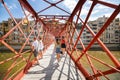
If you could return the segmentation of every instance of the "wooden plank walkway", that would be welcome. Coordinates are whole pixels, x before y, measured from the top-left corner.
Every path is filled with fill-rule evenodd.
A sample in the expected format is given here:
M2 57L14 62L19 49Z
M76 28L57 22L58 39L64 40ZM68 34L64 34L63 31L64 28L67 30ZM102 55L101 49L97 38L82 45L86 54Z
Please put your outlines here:
M85 80L84 76L83 76L79 70L78 71L74 64L72 60L70 59L69 55L65 54L63 57L62 56L58 66L57 62L56 57L54 50L54 44L52 44L46 51L43 57L44 58L39 60L40 64L41 65L36 65L32 67L29 69L27 74L25 74L21 80Z

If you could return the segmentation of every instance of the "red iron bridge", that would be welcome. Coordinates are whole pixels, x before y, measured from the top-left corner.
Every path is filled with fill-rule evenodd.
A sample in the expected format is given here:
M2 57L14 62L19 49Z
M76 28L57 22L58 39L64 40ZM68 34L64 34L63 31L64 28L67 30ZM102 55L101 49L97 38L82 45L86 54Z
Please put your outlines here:
M64 8L64 7L60 5L63 4L65 0L39 0L42 2L41 3L37 3L37 5L42 7L38 7L39 11L34 8L34 3L30 3L30 0L15 0L19 3L22 13L24 14L24 18L22 18L18 21L14 16L11 10L6 2L5 1L7 0L0 0L0 3L4 8L10 17L10 18L14 24L6 33L1 36L0 37L0 46L2 46L6 48L13 55L8 58L4 60L0 60L0 66L6 67L6 68L5 72L0 72L0 74L1 80L114 80L109 77L109 75L113 75L116 74L120 76L120 63L113 54L108 48L101 40L100 37L103 33L109 26L111 23L117 16L120 12L120 5L109 2L98 0L76 0L77 2L72 11L70 11ZM93 14L91 14L95 12L94 9L97 5L101 5L108 8L114 10L111 13L110 17L106 20L105 24L101 26L100 30L96 33L93 30L88 24L88 22L90 18ZM31 42L34 36L39 37L37 36L42 36L44 45L45 45L42 60L39 56L40 60L39 58L40 65L35 65L36 62L33 56L33 52L31 50ZM55 37L59 37L57 36L65 36L66 44L67 45L66 50L66 54L62 55L60 60L59 65L57 65L55 49ZM109 58L109 59L112 64L110 64L101 58L99 58L90 54L89 51L90 49L96 42L100 48L105 52L105 57ZM82 34L83 34L85 29L88 30L92 38L88 44L84 45ZM83 18L82 15L84 11L85 6L84 6L87 2L91 4L88 5L89 8L87 12ZM102 67L107 67L107 69L97 68L99 67L94 64L97 63ZM78 32L77 27L78 23L81 23L81 27L79 31ZM63 13L57 14L53 14L57 11L61 11ZM17 34L17 36L16 40L12 41L12 37L16 36ZM78 43L81 47L80 49L77 47ZM1 49L0 53L1 52L5 52L6 51ZM49 11L52 7L54 10ZM100 53L92 53L97 55ZM69 0L70 3L73 0ZM13 48L13 45L10 44L15 44ZM16 13L19 15L18 11ZM9 65L7 63L10 61ZM44 3L44 5L40 4ZM119 76L119 79L115 80L120 80ZM3 68L0 69L1 71ZM76 36L76 38L73 37Z

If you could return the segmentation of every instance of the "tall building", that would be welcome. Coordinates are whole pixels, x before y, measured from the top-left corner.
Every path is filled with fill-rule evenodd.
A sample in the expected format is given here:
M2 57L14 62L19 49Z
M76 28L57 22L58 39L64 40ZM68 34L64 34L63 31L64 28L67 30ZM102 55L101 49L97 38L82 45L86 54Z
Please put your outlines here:
M6 39L5 37L5 41L10 44L23 43L25 40L24 36L21 32L19 28L17 28L10 34L9 35ZM14 27L15 27L16 23L10 18L6 21L2 21L4 22L0 23L0 37L2 37L4 35ZM20 27L23 32L27 37L30 31L30 27L27 25L23 25L21 24L17 27ZM15 18L16 22L18 23L22 20L20 18Z
M0 23L0 37L2 37L3 33L2 23Z
M116 44L120 43L120 19L118 18L114 19L113 21L102 34L100 37L100 39L104 42L102 43ZM89 21L88 24L95 34L97 34L102 27L105 23L107 20L109 18L104 16L99 18L98 19L93 21ZM93 38L90 32L86 29L84 29L84 33L81 35L85 37L83 37L84 39L83 38L84 41L83 42L87 44L93 39Z

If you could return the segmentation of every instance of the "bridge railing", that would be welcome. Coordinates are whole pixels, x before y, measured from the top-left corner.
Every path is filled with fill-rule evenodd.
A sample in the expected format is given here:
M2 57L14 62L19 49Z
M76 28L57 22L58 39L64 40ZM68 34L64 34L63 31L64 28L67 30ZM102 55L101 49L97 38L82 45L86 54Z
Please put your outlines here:
M87 14L86 13L86 18L84 20L81 18L82 8L84 8L84 7L86 0L80 0L82 1L78 1L78 3L75 8L72 15L69 20L68 22L69 24L65 27L67 30L67 36L68 52L71 57L75 63L82 72L86 78L87 79L93 80L93 79L97 80L104 79L109 79L107 80L113 79L108 75L113 75L117 73L118 76L120 72L120 63L116 57L114 55L103 42L100 38L102 34L104 34L105 31L116 17L119 14L120 10L120 5L116 5L102 1L97 1L91 0L92 2ZM104 23L103 25L99 26L94 26L96 27L100 27L100 29L96 31L95 31L88 25L89 21L88 21L94 11L94 8L99 4L103 6L103 7L106 6L110 8L108 9L115 9L113 10L115 11L111 12L111 16L106 19L107 20L102 19ZM93 53L90 52L90 48L92 48L94 44L95 45L97 44L100 49L102 49L103 52L102 53L95 51L93 51ZM90 37L87 38L89 38L89 42L84 42L83 37L85 37L85 34L88 34L89 32ZM81 24L79 31L78 31L77 27L78 23L82 23ZM78 44L79 46L81 49L78 48ZM102 66L103 68L99 67ZM104 54L104 56L101 55ZM76 39L75 37L76 35ZM94 50L94 48L92 49Z
M53 38L52 37L49 33L43 29L42 25L37 25L40 23L38 22L37 24L35 20L29 21L28 20L28 16L29 18L30 14L26 15L26 17L22 19L18 19L14 18L14 17L10 11L10 10L7 4L3 1L1 2L4 8L7 11L11 18L7 21L3 21L2 25L4 30L4 32L1 36L0 34L0 58L1 56L0 63L0 80L19 80L27 71L35 62L35 60L33 56L33 53L31 49L31 45L34 36L39 37L37 36L42 36L44 45L45 46L44 51L46 50L49 45L53 42ZM49 37L50 35L51 37Z

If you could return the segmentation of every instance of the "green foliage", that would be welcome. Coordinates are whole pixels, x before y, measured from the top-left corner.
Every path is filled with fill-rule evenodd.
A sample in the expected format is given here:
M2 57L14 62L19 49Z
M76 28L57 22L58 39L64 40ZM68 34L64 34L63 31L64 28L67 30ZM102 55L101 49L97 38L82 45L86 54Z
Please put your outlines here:
M88 51L88 54L106 63L112 66L116 66L114 64L109 57L106 52L102 51ZM110 68L93 59L91 58L90 58L92 63L97 70L104 71L111 69ZM80 60L80 61L83 66L89 73L93 74L92 70L90 66L87 58L85 54ZM111 80L118 80L118 78L120 78L119 74L118 76L119 73L114 73L116 74L107 75L110 79ZM116 60L117 58L119 62L120 60L120 51L111 51L111 52L116 58ZM76 56L75 52L73 56L75 56L75 58L79 58L77 57L79 56ZM107 80L103 77L101 77L102 80ZM82 54L79 52L78 52L78 55Z
M22 60L22 57L17 58L16 60L14 59L5 62L6 63L0 64L0 80L3 80L3 79L7 71L8 71L8 70L12 64L16 61L16 63L15 64L17 64L18 63L19 64L14 67L14 68L11 70L10 74L8 76L10 76L13 75L15 72L18 71L19 69L24 68L25 65L26 64L26 61L21 61ZM0 61L5 61L6 59L11 58L16 55L14 53L10 53L10 52L2 52L2 53L0 53ZM28 59L29 56L30 54L30 53L25 53L25 54L23 54L23 56L24 58ZM30 60L33 60L34 57L32 56ZM14 61L15 60L15 61ZM21 62L20 61L21 61ZM20 63L19 63L20 62Z

